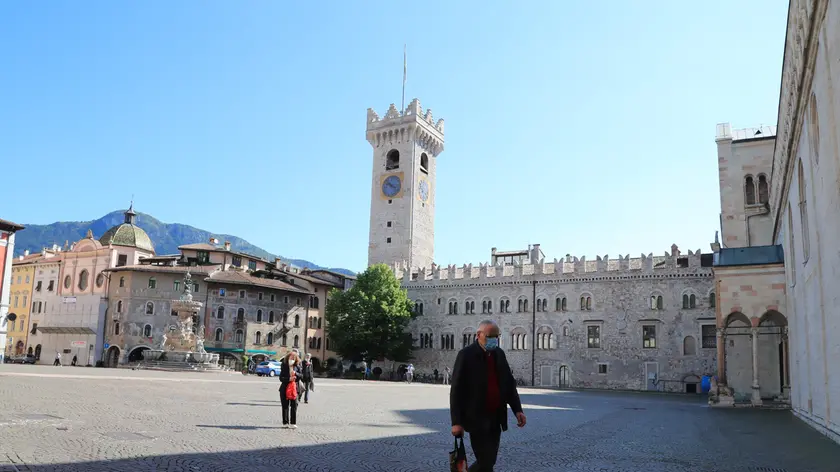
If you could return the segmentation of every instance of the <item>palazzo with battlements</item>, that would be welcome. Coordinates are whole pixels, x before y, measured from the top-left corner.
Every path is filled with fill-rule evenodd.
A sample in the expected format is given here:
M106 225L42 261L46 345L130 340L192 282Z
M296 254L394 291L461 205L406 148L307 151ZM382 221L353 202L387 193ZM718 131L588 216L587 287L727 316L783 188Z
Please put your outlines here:
M435 161L444 148L444 120L434 121L430 109L424 112L415 98L403 112L392 105L384 117L369 109L367 115L367 138L374 150L371 195L369 264L384 263L391 266L414 302L418 316L411 327L416 349L413 361L420 374L453 366L457 351L473 341L479 321L493 318L502 330L501 346L506 350L515 377L525 385L698 392L701 376L714 373L716 365L715 302L712 255L689 251L684 255L675 244L662 256L580 258L569 256L547 262L538 244L525 250L502 252L492 249L489 264L441 267L434 264Z

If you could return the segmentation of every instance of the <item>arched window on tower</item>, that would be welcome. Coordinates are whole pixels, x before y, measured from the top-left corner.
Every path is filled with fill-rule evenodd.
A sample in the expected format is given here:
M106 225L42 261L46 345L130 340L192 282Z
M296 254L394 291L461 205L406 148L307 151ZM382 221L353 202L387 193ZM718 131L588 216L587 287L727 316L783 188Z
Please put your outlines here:
M420 169L422 173L428 174L429 170L429 162L428 157L426 153L422 153L420 159Z
M761 174L763 175L759 175L758 188L758 195L759 203L765 204L769 203L769 189L766 175Z
M745 179L745 204L750 205L755 204L756 200L755 189L755 184L754 180L752 176L747 176Z
M399 168L400 160L400 155L398 150L393 149L387 153L386 160L386 170L393 170Z

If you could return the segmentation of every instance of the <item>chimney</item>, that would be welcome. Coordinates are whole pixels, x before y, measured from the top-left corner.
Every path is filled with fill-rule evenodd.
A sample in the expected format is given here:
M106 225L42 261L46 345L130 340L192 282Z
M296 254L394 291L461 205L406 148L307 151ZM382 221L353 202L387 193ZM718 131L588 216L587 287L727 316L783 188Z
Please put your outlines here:
M22 255L19 256L19 261L22 261L24 258L24 256Z
M41 254L42 256L46 256L47 251L45 247L43 250L42 248Z
M229 241L225 241L224 246L224 247L226 251L230 251L231 249L231 243Z
M282 259L278 257L275 257L275 266L278 270L280 268L282 263Z
M30 251L28 249L24 251L24 256L26 256L30 255Z

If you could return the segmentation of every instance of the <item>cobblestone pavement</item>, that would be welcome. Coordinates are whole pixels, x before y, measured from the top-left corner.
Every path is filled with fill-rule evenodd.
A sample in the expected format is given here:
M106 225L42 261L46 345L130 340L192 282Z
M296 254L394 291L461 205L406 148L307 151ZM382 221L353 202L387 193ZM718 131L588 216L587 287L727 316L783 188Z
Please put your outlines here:
M309 404L300 405L298 430L280 429L278 381L234 374L170 373L83 368L0 365L0 471L213 471L388 471L423 472L448 470L447 453L452 447L448 414L448 388L441 386L333 380L320 380ZM707 408L699 398L648 394L520 390L529 423L524 429L513 428L503 435L498 472L555 471L837 472L840 468L840 447L783 411L721 410Z

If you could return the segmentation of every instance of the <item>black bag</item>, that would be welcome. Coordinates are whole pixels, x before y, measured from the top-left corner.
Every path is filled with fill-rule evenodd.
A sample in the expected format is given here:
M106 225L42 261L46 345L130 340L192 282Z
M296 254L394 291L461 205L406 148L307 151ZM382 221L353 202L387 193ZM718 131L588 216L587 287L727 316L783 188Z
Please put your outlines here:
M449 453L450 472L467 472L468 465L467 464L466 452L463 440L463 436L459 438L455 438L454 443L454 450Z

